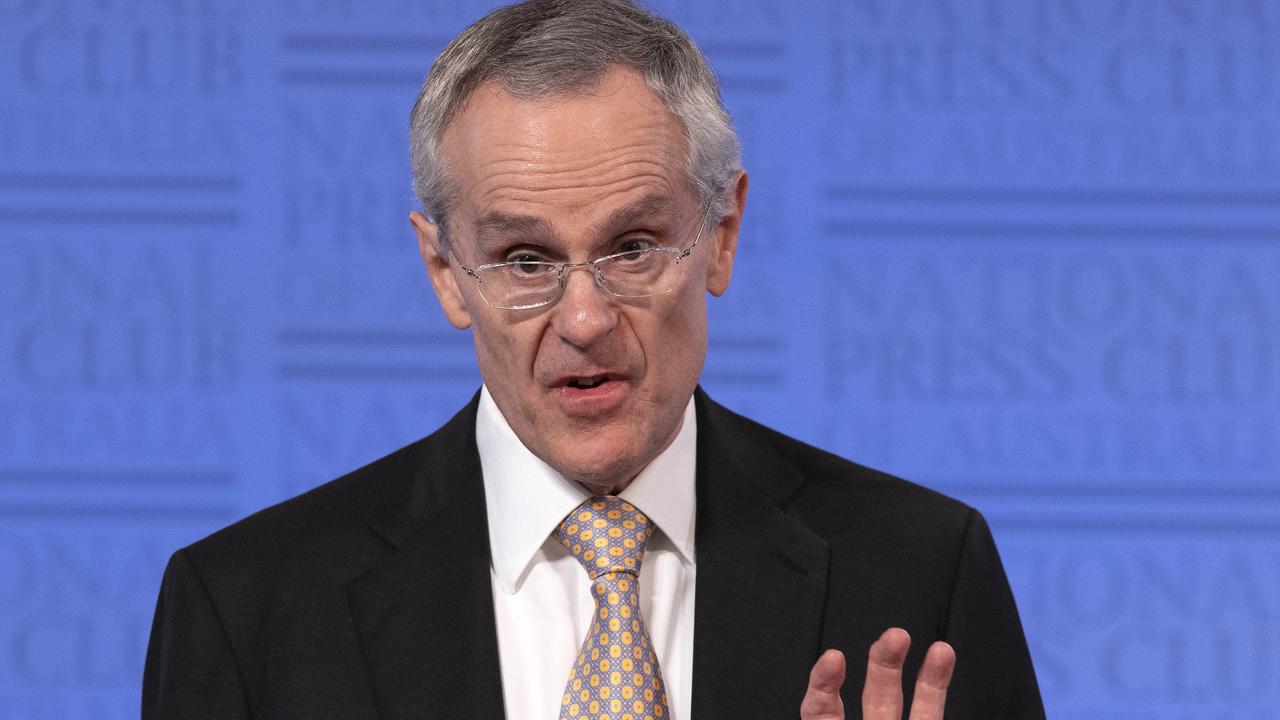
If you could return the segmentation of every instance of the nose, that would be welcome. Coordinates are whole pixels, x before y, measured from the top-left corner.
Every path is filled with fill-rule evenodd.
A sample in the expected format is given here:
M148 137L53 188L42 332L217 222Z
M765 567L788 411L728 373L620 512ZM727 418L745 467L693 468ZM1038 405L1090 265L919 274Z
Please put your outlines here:
M565 288L560 298L553 308L552 328L567 342L579 348L588 347L608 334L616 326L618 309L610 297L596 284L594 268L590 265L566 268Z

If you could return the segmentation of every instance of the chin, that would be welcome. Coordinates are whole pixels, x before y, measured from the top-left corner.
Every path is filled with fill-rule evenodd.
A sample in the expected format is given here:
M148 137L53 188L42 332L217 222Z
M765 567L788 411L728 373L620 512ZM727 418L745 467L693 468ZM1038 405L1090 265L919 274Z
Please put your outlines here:
M642 468L644 464L615 461L609 462L597 462L567 463L565 468L559 470L565 477L594 491L600 491L605 493L609 490L627 484Z
M587 443L577 452L569 454L548 463L568 479L588 487L594 491L605 493L630 481L653 458L641 459L635 448L616 448L605 444Z

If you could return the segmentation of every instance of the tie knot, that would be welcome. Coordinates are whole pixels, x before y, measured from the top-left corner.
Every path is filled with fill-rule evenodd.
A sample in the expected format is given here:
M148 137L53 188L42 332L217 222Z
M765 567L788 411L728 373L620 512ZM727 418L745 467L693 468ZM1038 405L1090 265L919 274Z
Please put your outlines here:
M647 542L651 534L651 521L631 503L614 496L597 496L589 499L580 505L559 524L556 530L557 539L585 568L592 579L606 573L625 572L638 575Z

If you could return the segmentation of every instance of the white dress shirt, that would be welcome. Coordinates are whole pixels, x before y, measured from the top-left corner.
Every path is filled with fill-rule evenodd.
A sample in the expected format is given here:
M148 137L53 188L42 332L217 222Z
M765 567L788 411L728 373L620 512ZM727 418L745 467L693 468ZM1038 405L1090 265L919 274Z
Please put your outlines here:
M491 551L493 596L506 715L509 720L558 720L566 681L591 622L595 607L586 571L551 534L561 519L591 495L581 486L566 479L528 450L518 439L486 389L482 388L476 427L476 439L482 465ZM694 534L695 496L696 420L692 399L685 410L682 427L672 444L643 470L620 495L643 511L657 527L648 545L640 573L640 605L667 687L671 720L689 720L692 676L695 571Z

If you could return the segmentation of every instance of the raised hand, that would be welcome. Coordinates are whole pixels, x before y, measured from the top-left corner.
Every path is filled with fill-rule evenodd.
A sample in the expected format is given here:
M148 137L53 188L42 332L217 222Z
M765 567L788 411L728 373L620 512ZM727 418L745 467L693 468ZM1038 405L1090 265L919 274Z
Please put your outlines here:
M901 720L903 708L902 669L911 641L907 632L899 628L890 628L869 649L867 673L862 694L863 720ZM917 678L909 720L942 720L947 690L956 661L955 651L946 642L937 641L929 648ZM827 650L818 660L811 671L808 690L802 702L800 715L802 720L846 720L839 692L845 678L846 663L843 654L836 650Z

